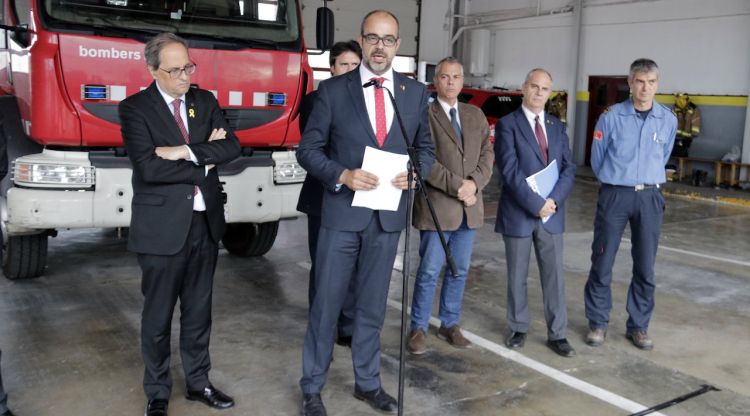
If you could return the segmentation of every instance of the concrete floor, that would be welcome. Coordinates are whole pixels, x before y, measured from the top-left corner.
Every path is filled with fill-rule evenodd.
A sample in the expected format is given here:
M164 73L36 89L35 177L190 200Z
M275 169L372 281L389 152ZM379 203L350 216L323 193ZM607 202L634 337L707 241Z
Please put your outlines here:
M587 347L582 340L586 330L582 293L588 270L597 185L579 179L568 204L565 262L569 316L569 337L579 356L566 360L547 350L537 271L532 267L530 279L530 301L533 323L526 346L519 355L501 348L505 333L505 263L502 239L492 231L497 195L495 187L487 194L487 224L478 234L464 302L463 327L484 343L469 350L457 350L430 335L428 354L407 360L405 415L629 415L627 400L648 407L711 384L721 388L660 412L665 415L750 415L750 209L669 198L657 264L657 305L650 332L657 346L650 353L633 348L624 337L625 317L624 302L631 265L628 241L623 242L616 266L612 320L607 342L600 348ZM139 351L140 273L135 258L110 229L65 231L51 241L47 275L38 279L15 282L0 279L0 346L3 352L3 376L12 409L20 416L73 415L141 415L145 399L141 389L142 365ZM302 341L306 323L308 262L305 218L282 223L275 247L263 258L243 259L221 252L215 284L211 377L215 385L236 397L237 407L222 413L185 400L182 372L173 335L173 374L175 385L170 406L170 415L297 415L300 408L299 378ZM372 415L372 409L352 397L353 381L349 351L337 346L323 398L331 415ZM400 272L394 271L383 341L382 377L386 390L395 395L397 387ZM412 234L412 271L418 266L417 233Z

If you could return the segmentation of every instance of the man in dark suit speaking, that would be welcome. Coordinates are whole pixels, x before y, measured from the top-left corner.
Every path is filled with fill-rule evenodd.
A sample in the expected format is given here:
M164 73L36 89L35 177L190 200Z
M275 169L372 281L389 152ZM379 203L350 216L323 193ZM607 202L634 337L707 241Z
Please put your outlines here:
M405 171L392 178L381 178L361 169L365 151L368 146L394 153L406 154L406 140L415 147L421 171L425 176L429 173L434 157L427 113L427 93L423 85L393 71L391 64L400 43L397 18L389 12L380 10L369 13L364 19L358 40L363 50L363 64L356 70L320 83L317 96L298 151L298 158L303 167L323 184L322 222L316 256L316 289L304 342L303 373L300 383L303 394L303 414L308 415L327 415L319 394L325 383L334 341L336 322L346 297L349 284L353 281L355 312L352 339L352 355L355 377L355 397L366 402L380 411L393 412L397 410L397 401L382 389L380 377L380 333L383 324L390 279L400 233L406 226L406 192L402 193L398 211L375 210L352 206L354 192L371 190L379 186L394 186L402 190L407 188L407 176ZM362 86L373 79L393 92L404 123L407 137L403 136L384 88Z
M495 152L497 165L502 174L503 186L497 213L495 231L502 234L505 245L508 280L507 322L510 332L505 345L516 350L523 347L530 322L528 306L527 283L531 247L533 243L539 269L547 328L547 345L557 354L567 357L575 356L575 352L566 339L567 317L562 255L565 214L564 202L572 189L576 167L572 160L565 125L553 116L544 112L544 107L552 91L552 77L546 70L538 68L530 71L522 87L524 101L519 109L501 119L496 126ZM555 160L559 178L548 196L542 198L527 182L527 178L547 167Z
M233 407L233 400L211 385L207 376L210 368L209 346L213 276L218 255L218 243L226 227L219 180L214 166L232 160L240 154L239 141L229 129L214 96L208 91L190 88L190 79L197 67L190 61L186 41L170 33L162 33L151 39L145 46L146 64L155 81L147 88L121 102L119 108L124 143L133 166L132 185L134 190L128 249L137 253L142 273L141 289L145 299L142 315L141 346L145 365L144 390L148 400L146 416L166 416L172 383L170 372L170 330L174 306L179 298L181 312L180 349L187 387L187 398L215 408Z

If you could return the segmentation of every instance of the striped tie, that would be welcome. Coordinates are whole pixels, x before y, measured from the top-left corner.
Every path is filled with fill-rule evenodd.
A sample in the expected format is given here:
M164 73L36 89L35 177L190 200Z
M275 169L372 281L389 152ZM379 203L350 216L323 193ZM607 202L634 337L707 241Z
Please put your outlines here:
M189 135L186 127L182 119L180 112L181 99L176 99L172 102L174 109L174 118L176 122L186 144L190 143ZM198 187L195 185L193 195L197 195L199 191Z

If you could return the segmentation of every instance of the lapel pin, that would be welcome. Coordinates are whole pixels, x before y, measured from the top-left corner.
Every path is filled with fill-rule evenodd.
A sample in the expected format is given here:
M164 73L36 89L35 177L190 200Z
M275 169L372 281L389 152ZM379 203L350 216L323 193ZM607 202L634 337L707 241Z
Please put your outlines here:
M195 112L194 108L190 108L188 111L188 114L190 118L195 118Z
M400 84L400 88L403 93L406 89L406 86L402 84L401 86Z

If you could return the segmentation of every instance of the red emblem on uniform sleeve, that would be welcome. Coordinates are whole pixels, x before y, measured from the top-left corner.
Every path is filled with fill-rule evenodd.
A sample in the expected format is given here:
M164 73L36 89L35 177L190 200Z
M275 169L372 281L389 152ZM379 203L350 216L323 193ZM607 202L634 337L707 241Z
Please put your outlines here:
M598 141L601 141L603 136L603 132L598 130L594 132L594 134L593 138Z

